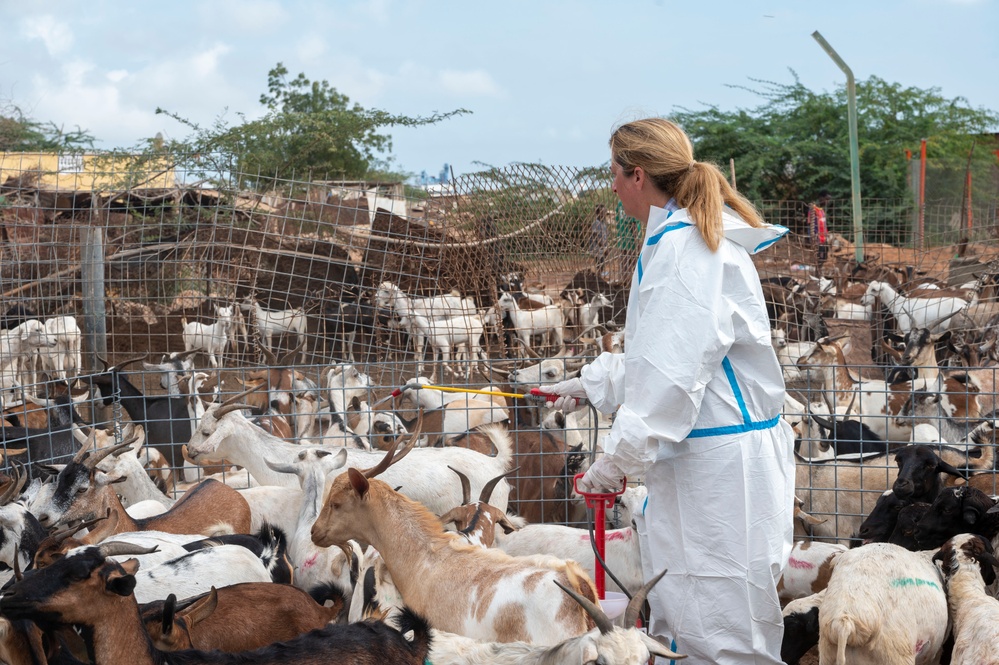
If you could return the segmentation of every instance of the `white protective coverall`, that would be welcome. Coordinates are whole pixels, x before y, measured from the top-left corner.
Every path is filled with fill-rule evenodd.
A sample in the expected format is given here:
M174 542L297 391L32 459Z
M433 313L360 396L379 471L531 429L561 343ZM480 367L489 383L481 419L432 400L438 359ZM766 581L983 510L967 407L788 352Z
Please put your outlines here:
M625 354L603 354L582 370L581 379L588 398L601 412L617 414L603 451L629 477L645 476L648 492L641 532L646 580L666 567L669 571L648 596L652 610L651 632L676 643L672 650L689 655L688 663L747 664L778 664L784 625L775 585L791 551L794 474L792 429L779 417L785 390L781 370L771 345L770 328L759 277L749 255L777 242L788 230L780 226L750 227L726 207L723 217L725 237L716 253L709 249L683 209L672 212L652 206L641 253L631 287L625 330Z

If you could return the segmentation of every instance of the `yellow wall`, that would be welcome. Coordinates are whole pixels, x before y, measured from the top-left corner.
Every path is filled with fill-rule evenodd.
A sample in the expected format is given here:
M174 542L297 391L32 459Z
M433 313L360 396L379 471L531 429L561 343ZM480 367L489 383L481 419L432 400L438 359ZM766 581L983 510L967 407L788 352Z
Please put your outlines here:
M115 190L129 187L146 188L166 188L175 186L174 171L165 160L159 165L154 162L145 162L137 173L129 174L131 158L127 156L113 158L105 155L60 155L49 153L0 153L0 185L9 178L22 176L27 171L41 172L41 184L46 188L72 191ZM157 174L165 169L165 173Z

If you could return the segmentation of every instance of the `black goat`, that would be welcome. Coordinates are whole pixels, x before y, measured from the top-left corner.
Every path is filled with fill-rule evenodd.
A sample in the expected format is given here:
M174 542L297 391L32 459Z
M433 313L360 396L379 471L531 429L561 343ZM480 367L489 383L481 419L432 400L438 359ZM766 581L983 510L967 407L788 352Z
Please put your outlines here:
M72 396L67 394L52 400L48 413L48 427L43 429L14 426L0 428L0 444L5 448L12 447L16 448L28 446L28 460L31 465L32 475L41 472L43 464L68 463L82 446L74 436L73 425L89 426L76 411Z
M819 643L819 627L820 595L815 595L793 601L785 608L783 616L784 626L784 631L781 648L781 660L789 665L797 665L802 657Z
M907 445L900 443L888 443L875 433L866 425L858 421L847 419L826 418L812 413L811 417L826 433L824 442L831 446L836 456L851 455L883 455Z
M133 422L145 426L146 444L156 448L173 468L180 468L184 463L180 448L190 440L192 435L190 417L185 396L147 396L120 373L124 366L147 358L148 354L108 367L106 360L100 359L106 368L104 373L84 379L101 390L104 405L108 406L118 400Z
M990 539L999 534L999 515L991 512L997 502L981 491L968 486L953 488L947 488L940 492L929 509L915 527L914 534L920 549L932 549L940 546L952 537L961 533L972 533L984 536Z
M280 663L307 665L326 663L424 665L429 655L431 636L427 621L405 608L399 618L400 630L378 621L341 625L333 624L289 640L251 651L233 654L192 650L162 653L154 648L145 630L133 594L138 563L134 558L119 564L107 559L95 546L74 555L66 557L41 570L29 572L0 598L0 610L11 620L27 619L60 625L79 625L92 634L95 662L131 662L143 664L238 663L244 665ZM412 643L403 636L413 630Z
M968 476L967 472L958 469L941 459L931 446L923 445L911 445L898 450L895 457L899 473L893 485L893 491L899 498L914 501L932 502L943 488L943 483L940 474L947 474L967 480Z
M916 526L930 508L931 504L923 502L916 502L902 508L898 513L895 528L887 542L891 543L912 551L917 551L921 549L915 535Z
M900 511L911 503L909 500L902 499L892 490L888 490L879 497L874 507L861 524L856 536L857 540L851 542L851 546L864 545L873 542L887 542L895 529Z

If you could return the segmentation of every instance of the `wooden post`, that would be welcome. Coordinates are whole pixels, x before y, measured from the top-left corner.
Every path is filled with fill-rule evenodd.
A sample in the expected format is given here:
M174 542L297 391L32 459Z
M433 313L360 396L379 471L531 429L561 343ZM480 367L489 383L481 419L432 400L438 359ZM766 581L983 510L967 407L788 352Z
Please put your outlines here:
M85 228L83 235L83 245L81 251L81 279L83 295L83 336L85 356L85 365L91 373L104 369L97 359L98 354L107 360L107 346L104 273L104 237L105 229L100 221Z
M730 178L733 189L736 189L736 176L734 158L730 158Z

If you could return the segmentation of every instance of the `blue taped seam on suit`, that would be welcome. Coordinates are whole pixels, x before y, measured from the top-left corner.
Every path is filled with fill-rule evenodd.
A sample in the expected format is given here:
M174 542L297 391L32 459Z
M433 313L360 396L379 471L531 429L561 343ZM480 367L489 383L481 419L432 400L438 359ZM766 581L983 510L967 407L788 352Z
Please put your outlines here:
M722 360L722 365L725 372L738 405L743 417L744 424L749 424L753 422L749 414L748 409L741 391L738 385L735 374L730 361L727 356Z
M692 430L687 436L687 438L703 438L708 437L743 433L753 431L765 430L774 427L779 423L780 415L771 419L759 422L753 422L746 424Z

